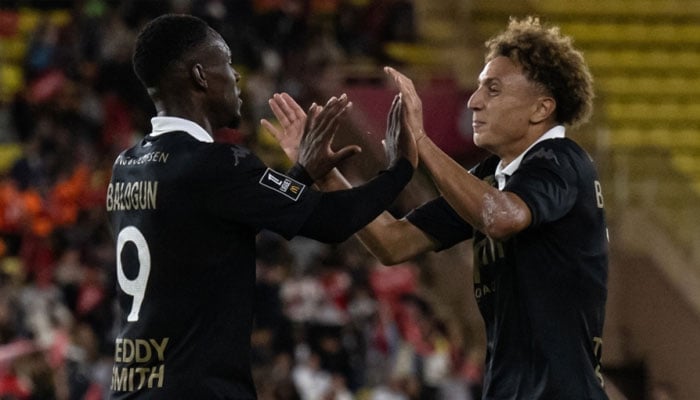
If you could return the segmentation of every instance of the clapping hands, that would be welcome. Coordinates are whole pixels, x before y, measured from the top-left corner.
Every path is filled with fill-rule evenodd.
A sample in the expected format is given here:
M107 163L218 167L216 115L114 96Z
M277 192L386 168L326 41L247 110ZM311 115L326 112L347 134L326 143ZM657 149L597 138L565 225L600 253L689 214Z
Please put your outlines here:
M290 159L303 165L313 180L319 180L344 160L361 151L358 145L348 145L336 151L332 149L332 143L342 117L352 105L345 94L329 99L325 106L311 105L307 114L292 97L286 93L274 94L268 102L280 125L279 127L264 118L260 122L274 137ZM387 115L387 128L383 142L386 155L390 164L404 156L415 168L419 164L414 131L418 125L422 133L422 111L419 99L413 90L410 100L413 113L405 109L404 101L405 95L402 90L394 99ZM417 101L418 116L414 115ZM387 73L391 75L387 68Z
M402 94L398 93L394 98L389 112L387 116L387 126L385 138L382 142L388 159L390 164L394 162L399 158L404 157L416 168L418 163L418 155L415 142L411 134L406 129L403 116L403 105Z
M337 98L333 97L322 107L312 103L307 115L299 105L286 93L274 95L269 101L270 106L281 125L281 129L277 127L265 119L261 120L261 124L270 131L290 159L297 162L303 166L312 179L317 180L323 177L344 160L361 151L360 147L356 145L349 145L335 151L331 146L339 125L341 117L352 105L345 94Z

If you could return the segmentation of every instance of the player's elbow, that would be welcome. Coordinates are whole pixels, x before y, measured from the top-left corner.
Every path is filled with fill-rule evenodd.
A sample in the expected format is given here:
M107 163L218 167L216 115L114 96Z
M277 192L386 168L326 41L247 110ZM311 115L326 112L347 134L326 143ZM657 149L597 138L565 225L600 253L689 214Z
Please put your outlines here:
M530 221L527 215L523 215L521 212L508 215L503 215L499 217L492 218L483 225L482 232L484 233L492 239L500 241L504 241L523 230L529 226Z
M531 214L529 209L517 196L507 193L503 193L505 196L499 198L498 200L490 202L487 197L482 214L482 226L481 231L491 238L496 240L503 241L523 230L528 227L531 221Z
M492 223L483 227L482 232L492 239L500 241L505 241L517 232L506 224Z

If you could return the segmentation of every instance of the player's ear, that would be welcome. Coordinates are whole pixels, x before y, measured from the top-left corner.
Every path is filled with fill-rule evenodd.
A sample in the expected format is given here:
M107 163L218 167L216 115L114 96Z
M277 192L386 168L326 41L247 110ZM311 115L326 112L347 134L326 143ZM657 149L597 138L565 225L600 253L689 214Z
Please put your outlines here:
M554 112L556 108L556 102L553 97L544 96L538 98L535 104L535 108L530 118L530 122L534 124L540 123L544 121L553 116Z
M206 78L206 74L202 65L197 63L191 67L190 71L190 75L196 85L201 88L204 89L208 88L208 84Z

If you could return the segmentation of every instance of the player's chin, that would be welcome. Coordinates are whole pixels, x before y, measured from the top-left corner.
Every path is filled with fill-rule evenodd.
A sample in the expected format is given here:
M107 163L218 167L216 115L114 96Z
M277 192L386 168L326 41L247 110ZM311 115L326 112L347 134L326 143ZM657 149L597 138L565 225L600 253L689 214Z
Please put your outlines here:
M483 145L484 141L484 135L475 131L473 134L472 138L475 145L479 147L480 147Z
M489 151L493 148L495 143L492 139L491 135L484 133L485 132L480 133L474 132L473 136L473 140L474 144L478 147Z

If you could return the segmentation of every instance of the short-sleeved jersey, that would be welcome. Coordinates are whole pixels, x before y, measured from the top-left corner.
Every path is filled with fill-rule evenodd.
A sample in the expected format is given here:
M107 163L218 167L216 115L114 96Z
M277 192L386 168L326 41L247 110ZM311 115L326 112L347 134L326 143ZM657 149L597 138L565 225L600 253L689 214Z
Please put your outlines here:
M483 399L515 400L554 399L606 399L600 372L600 362L605 305L607 290L608 241L600 183L592 160L579 146L567 138L545 140L532 147L525 155L519 167L508 180L503 190L515 193L526 203L532 214L531 226L502 242L491 239L462 220L443 198L439 198L417 209L406 217L415 225L437 240L445 248L465 239L473 238L474 260L474 294L486 326L487 346ZM475 168L473 174L495 186L494 172L499 161L498 157L491 157Z
M320 194L284 175L269 169L249 150L239 146L201 142L185 132L170 132L155 136L149 135L132 148L119 155L114 164L106 204L117 247L118 298L122 313L122 329L117 338L111 388L114 399L252 399L256 397L250 371L250 340L255 280L255 236L260 229L268 229L289 238L297 232L318 202Z

